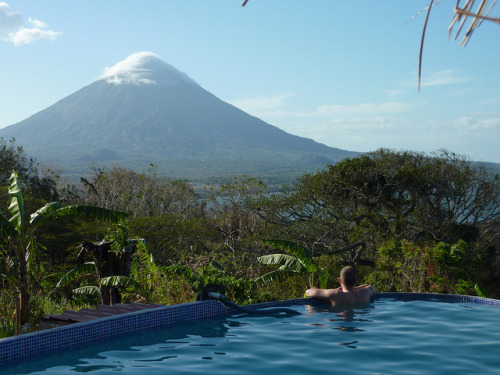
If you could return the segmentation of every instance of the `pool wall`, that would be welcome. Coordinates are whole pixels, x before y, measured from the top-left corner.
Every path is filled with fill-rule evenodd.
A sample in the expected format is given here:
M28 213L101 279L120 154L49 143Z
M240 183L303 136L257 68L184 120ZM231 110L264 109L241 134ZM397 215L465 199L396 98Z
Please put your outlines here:
M152 329L183 321L222 317L233 314L234 310L226 308L221 302L214 300L208 300L192 303L161 307L89 321L8 338L0 339L0 368L27 360L37 358L49 353L60 352L72 348L82 347L94 342L102 341L122 334ZM500 306L500 300L491 299L472 296L436 294L410 293L376 293L373 299L391 299L408 301L417 300L458 303L473 303ZM265 308L280 306L300 305L320 303L319 300L303 298L290 300L252 305L247 307Z
M46 330L3 339L0 339L0 368L29 359L35 358L46 354L85 346L93 342L102 341L121 334L156 328L182 321L201 319L226 315L226 308L219 301L209 300L178 305L161 307L108 317Z
M480 297L476 296L460 295L441 294L421 293L376 293L374 297L376 299L382 299L387 298L396 300L411 301L417 300L428 301L442 302L457 303L465 303L482 304L496 306L500 306L500 300L493 299Z

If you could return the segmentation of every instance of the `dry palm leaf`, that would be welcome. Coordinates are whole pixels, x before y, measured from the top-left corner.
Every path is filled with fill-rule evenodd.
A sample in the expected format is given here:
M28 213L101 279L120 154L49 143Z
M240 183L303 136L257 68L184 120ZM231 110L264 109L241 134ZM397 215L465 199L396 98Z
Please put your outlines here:
M481 25L484 20L491 21L500 24L500 18L489 17L490 12L496 4L498 0L482 0L478 1L479 4L475 12L472 10L477 0L466 0L463 6L460 6L461 0L457 0L457 3L454 9L454 16L449 28L449 35L451 36L455 24L459 24L458 30L454 38L457 39L461 32L468 18L472 19L469 27L465 33L465 35L461 45L465 46L469 40L474 30ZM422 34L419 57L418 78L418 91L420 91L421 81L421 73L423 49L425 34L430 13L431 10L434 5L434 0L431 0L427 12L426 18L423 29ZM489 1L490 3L488 8Z

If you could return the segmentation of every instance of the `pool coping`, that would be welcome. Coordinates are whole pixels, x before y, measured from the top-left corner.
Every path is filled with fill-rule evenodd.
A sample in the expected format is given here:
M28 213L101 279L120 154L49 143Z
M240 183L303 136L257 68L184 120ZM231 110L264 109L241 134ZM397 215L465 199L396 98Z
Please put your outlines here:
M212 300L205 300L191 303L161 307L102 318L70 325L22 335L0 339L0 366L3 368L9 365L20 363L27 359L31 360L48 353L60 352L85 346L91 343L98 342L127 333L144 331L167 326L178 322L230 316L235 311L225 307L220 301ZM479 297L475 296L419 293L376 293L372 300L389 299L404 301L413 301L418 300L457 303L473 303L500 306L500 300ZM284 307L294 305L317 304L322 302L320 300L308 298L297 299L249 305L246 307L261 308L266 308L279 306Z

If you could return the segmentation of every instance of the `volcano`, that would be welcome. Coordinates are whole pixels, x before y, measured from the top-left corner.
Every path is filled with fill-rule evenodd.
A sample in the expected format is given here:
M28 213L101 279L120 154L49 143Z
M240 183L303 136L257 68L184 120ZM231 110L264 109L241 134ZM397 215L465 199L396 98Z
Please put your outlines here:
M130 169L143 169L154 163L162 173L184 178L247 174L254 175L267 175L304 172L355 155L359 153L332 148L309 139L290 134L255 117L221 100L203 88L187 75L149 52L140 52L132 55L112 67L106 69L96 81L66 97L49 107L20 122L0 130L0 137L6 139L15 138L17 144L22 146L28 155L36 157L40 161L55 164L68 173L81 173L91 160L107 165L114 163Z

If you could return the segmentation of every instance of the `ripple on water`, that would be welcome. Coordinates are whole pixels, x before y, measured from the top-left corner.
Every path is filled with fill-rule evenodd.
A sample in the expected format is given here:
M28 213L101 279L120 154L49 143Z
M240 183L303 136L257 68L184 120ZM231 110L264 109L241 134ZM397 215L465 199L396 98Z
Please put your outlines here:
M500 309L490 306L419 301L406 302L382 300L361 308L334 309L326 306L314 307L293 306L304 315L290 317L244 316L213 321L198 325L192 324L126 337L91 348L54 357L52 362L48 359L23 368L18 366L6 374L64 374L79 373L116 374L117 371L124 374L221 374L309 374L347 372L358 374L455 374L460 373L495 374L500 366Z

